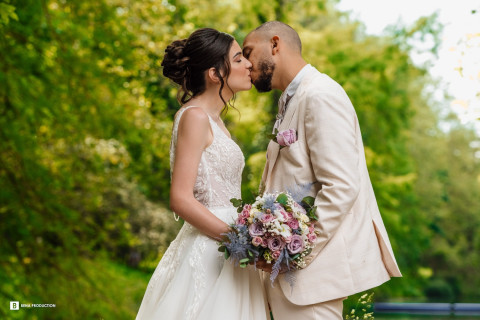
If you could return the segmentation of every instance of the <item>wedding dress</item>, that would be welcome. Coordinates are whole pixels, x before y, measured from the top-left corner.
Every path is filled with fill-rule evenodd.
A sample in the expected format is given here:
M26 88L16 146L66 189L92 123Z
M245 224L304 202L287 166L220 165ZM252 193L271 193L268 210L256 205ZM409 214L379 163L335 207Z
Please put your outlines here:
M184 320L262 320L267 319L266 302L263 288L258 272L251 267L244 269L235 266L229 261L225 260L222 253L218 252L218 243L200 232L186 221L174 241L169 246L158 265L149 283L138 313L136 319ZM237 215L236 210L228 200L241 197L241 177L244 164L244 157L238 145L224 133L220 127L209 117L210 123L214 138L212 144L204 150L199 165L194 191L194 197L219 218L228 224L233 222ZM174 121L170 151L170 164L173 169L179 121L183 113L188 108L180 110Z

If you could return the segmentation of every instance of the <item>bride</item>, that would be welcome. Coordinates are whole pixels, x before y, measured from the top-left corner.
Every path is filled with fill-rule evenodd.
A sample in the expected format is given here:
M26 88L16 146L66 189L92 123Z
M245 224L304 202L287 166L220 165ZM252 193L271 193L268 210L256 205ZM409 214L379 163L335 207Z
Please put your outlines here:
M251 268L241 269L226 261L218 250L217 242L229 229L228 224L234 221L237 214L229 199L240 197L242 171L244 166L244 157L238 145L233 141L220 116L222 111L236 92L251 89L250 69L251 63L243 57L240 46L231 35L213 29L205 28L193 32L188 39L174 41L167 47L162 65L164 75L180 85L179 99L182 106L175 116L170 149L170 161L172 172L170 203L172 210L186 221L176 238L169 246L150 280L136 319L148 319L177 320L184 319L207 320L218 319L258 320L268 319L262 283L257 272Z

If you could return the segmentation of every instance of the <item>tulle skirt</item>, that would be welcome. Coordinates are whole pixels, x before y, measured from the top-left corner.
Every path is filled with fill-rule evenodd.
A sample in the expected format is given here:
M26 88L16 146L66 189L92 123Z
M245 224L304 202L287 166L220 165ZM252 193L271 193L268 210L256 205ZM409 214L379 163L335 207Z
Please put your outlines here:
M149 283L136 318L138 320L152 319L171 320L214 320L218 319L241 320L267 320L267 309L263 285L258 271L251 267L244 269L235 266L229 261L225 260L222 253L218 252L218 245L215 241L204 235L189 224L185 223L176 238L170 245L156 269ZM231 223L237 215L236 209L233 207L209 208L214 214L226 223Z

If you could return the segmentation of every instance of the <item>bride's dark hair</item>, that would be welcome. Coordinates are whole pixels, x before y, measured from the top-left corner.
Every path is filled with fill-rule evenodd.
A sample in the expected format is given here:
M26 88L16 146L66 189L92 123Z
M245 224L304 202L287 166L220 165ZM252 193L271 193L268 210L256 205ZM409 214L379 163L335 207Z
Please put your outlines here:
M181 86L178 96L179 101L184 104L196 96L204 92L206 88L205 77L205 71L213 67L221 84L219 92L220 97L226 106L226 103L221 93L225 83L222 74L227 78L230 73L230 64L228 55L234 39L231 35L209 28L203 28L195 31L186 39L178 40L174 41L166 48L164 58L161 64L163 68L163 75Z

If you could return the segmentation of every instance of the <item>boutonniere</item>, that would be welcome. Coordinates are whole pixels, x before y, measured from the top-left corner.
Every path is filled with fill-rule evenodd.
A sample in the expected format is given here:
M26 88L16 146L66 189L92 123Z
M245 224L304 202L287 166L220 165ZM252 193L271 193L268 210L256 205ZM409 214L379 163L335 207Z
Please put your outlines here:
M280 149L284 147L290 146L292 144L297 141L297 137L296 130L294 129L290 129L284 130L279 132L278 129L275 129L274 133L269 135L269 138L280 145Z

